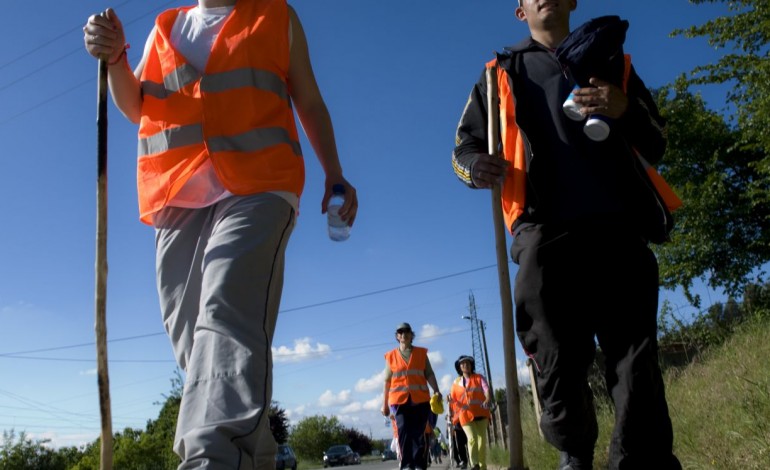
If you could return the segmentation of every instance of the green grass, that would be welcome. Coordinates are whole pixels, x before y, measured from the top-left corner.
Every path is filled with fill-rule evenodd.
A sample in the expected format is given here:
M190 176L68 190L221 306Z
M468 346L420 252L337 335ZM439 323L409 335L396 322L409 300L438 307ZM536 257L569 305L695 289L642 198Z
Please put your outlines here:
M665 378L668 403L674 429L675 451L685 470L770 470L770 320L766 318L745 322L732 337L685 368L667 371ZM555 469L558 463L558 452L540 437L530 396L522 396L521 408L524 456L525 465L531 470ZM611 408L601 406L598 412L600 433L595 452L595 469L607 469L607 451L614 420ZM491 465L506 468L509 462L507 450L492 448L489 459Z

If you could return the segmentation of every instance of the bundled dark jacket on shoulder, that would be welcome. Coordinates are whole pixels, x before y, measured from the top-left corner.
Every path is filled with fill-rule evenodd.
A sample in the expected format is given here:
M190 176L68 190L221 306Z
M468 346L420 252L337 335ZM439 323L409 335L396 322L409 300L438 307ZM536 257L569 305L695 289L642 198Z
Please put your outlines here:
M628 108L622 116L613 122L611 135L605 142L592 142L582 131L582 122L572 121L564 115L561 105L575 85L574 79L564 71L553 51L529 38L497 55L497 63L507 74L515 109L515 123L507 123L518 128L526 151L526 193L524 211L509 228L514 233L524 224L568 224L581 221L603 221L628 225L647 240L657 243L666 241L673 222L671 215L652 184L635 153L639 152L651 164L657 163L663 156L666 146L665 120L660 116L649 90L631 67L627 83ZM456 145L452 156L455 173L468 186L475 187L471 178L473 166L480 154L487 154L487 128L486 79L483 73L471 92L456 132ZM512 184L512 168L504 184Z

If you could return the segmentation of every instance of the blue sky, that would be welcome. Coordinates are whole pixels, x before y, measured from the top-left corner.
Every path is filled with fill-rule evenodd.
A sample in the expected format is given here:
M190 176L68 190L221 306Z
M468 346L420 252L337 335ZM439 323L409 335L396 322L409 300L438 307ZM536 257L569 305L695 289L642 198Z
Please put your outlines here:
M390 436L379 413L385 352L396 344L392 334L398 322L409 321L417 332L416 344L428 347L443 391L454 374L453 362L459 355L472 353L468 305L469 293L474 293L478 317L487 323L486 337L494 386L505 385L500 306L489 192L468 190L453 176L450 160L455 128L469 91L494 51L523 39L528 29L513 16L516 0L333 0L291 0L305 27L317 79L332 116L346 177L358 188L360 211L350 239L340 244L328 240L320 208L324 176L303 135L307 182L296 229L289 244L283 300L275 340L274 396L294 424L304 416L326 414L377 438ZM83 49L81 28L90 14L114 6L126 26L131 64L135 65L158 10L190 3L185 1L21 2L0 32L0 142L0 199L4 216L0 238L0 429L24 431L36 438L50 438L55 445L77 445L94 440L100 431L93 337L96 174L96 62ZM108 329L113 428L142 427L157 414L176 367L160 319L154 277L153 230L137 221L135 176L136 128L109 104ZM713 61L719 55L701 39L668 38L673 29L700 23L724 13L722 5L691 5L685 0L619 1L581 0L571 22L573 27L592 17L616 13L631 22L625 48L648 87L660 87L696 65ZM685 316L692 312L678 292L661 292ZM711 107L721 108L719 90L701 90ZM706 300L718 300L719 294L702 290Z

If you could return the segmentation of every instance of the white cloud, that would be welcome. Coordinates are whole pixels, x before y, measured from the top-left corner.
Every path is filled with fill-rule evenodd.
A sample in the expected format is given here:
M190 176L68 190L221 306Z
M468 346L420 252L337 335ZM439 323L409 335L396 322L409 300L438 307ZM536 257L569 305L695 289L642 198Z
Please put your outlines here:
M305 338L295 339L293 348L285 346L272 347L273 360L277 363L284 362L299 362L324 357L331 353L331 348L329 345L316 342L313 346L312 339L306 336Z
M443 395L448 395L450 391L453 381L456 376L451 375L447 374L440 378L439 383L439 387Z
M346 414L351 413L356 413L362 411L363 407L363 405L359 402L353 402L341 408L340 413Z
M360 379L356 382L355 389L358 392L366 392L381 391L384 385L385 372L384 368L377 373L366 379Z
M442 353L439 351L429 351L428 356L432 367L435 370L443 366L445 362Z
M95 439L99 437L98 431L88 434L89 433L69 434L62 434L52 431L45 431L47 432L30 433L26 436L33 440L50 440L43 446L54 449L71 446L78 447L84 446L94 442Z
M291 409L285 410L286 417L293 422L297 422L303 418L305 414L306 405L301 405Z
M79 374L79 375L84 376L92 376L97 375L97 369L95 368L91 369L89 369L80 371Z
M420 332L418 336L421 342L425 343L429 342L437 336L441 335L444 331L436 325L430 324L426 324L421 326Z
M382 398L383 397L379 396L372 399L365 402L364 401L363 408L365 410L370 411L374 410L378 411L381 409L382 403Z
M526 365L526 361L524 361L517 359L517 367L518 381L520 385L530 384L530 376L528 366Z
M350 401L351 395L351 390L344 390L335 395L331 390L327 390L318 398L318 404L323 407L342 405L346 405Z

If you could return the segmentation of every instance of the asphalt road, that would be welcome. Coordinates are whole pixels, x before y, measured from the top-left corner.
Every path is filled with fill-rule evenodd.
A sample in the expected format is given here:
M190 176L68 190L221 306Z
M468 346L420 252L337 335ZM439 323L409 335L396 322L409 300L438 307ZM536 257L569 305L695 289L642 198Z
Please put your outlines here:
M397 460L390 460L383 462L380 460L364 460L361 465L348 466L344 467L333 467L334 469L355 470L399 470L399 465ZM448 470L450 467L448 458L444 458L442 463L429 465L428 470ZM310 469L313 470L323 470L321 466L317 469Z

